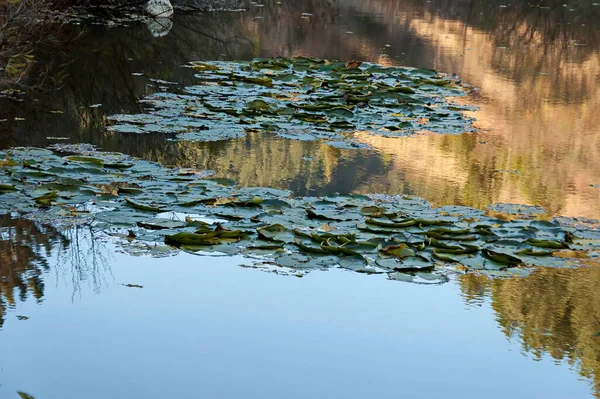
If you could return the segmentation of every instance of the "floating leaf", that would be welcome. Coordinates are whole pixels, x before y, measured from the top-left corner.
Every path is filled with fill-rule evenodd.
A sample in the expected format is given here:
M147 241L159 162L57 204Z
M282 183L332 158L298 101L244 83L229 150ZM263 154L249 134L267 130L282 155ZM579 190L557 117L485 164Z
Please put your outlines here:
M4 212L19 212L42 222L68 223L69 219L94 221L97 228L123 240L122 247L133 255L171 256L180 249L197 254L260 256L266 265L302 270L339 266L362 273L407 272L392 278L419 283L442 283L451 266L472 269L491 276L527 275L528 270L517 266L524 264L539 266L568 267L589 263L600 249L600 234L592 227L564 221L500 220L466 207L433 208L423 200L405 197L338 195L316 198L291 198L291 192L259 187L237 189L230 179L201 179L201 171L187 175L151 162L129 158L121 154L86 151L84 156L99 160L104 165L120 162L133 166L117 170L98 166L96 162L69 161L49 151L34 149L12 149L10 155L14 162L3 167L6 176L0 184L11 186L0 195L0 208ZM288 254L285 267L274 260ZM114 231L114 227L124 227L129 234ZM134 197L119 198L125 192ZM167 245L155 245L163 240Z
M185 227L189 224L178 220L168 219L164 219L158 218L156 219L149 219L151 220L137 222L138 226L143 228L155 230L170 229Z
M567 243L553 240L547 240L531 238L528 238L525 242L530 245L543 248L558 249L568 249L569 247Z
M399 258L403 258L410 257L415 255L415 251L411 249L408 245L403 243L399 245L390 246L380 249L380 252L386 255L393 256Z
M447 134L454 134L472 130L471 119L462 112L470 108L452 103L447 98L465 93L458 79L451 76L425 75L419 70L400 67L384 67L367 63L320 60L315 62L298 57L293 59L256 59L250 62L193 62L188 65L196 71L197 85L186 87L183 93L160 92L152 94L141 100L147 112L135 115L113 115L108 118L111 123L110 130L125 133L151 133L172 134L186 140L208 141L239 137L246 131L258 132L271 131L283 137L295 139L320 139L333 146L348 148L360 148L342 132L349 130L357 130L389 136L402 136L416 133L423 128L420 122L426 120L429 131ZM415 108L413 104L431 104ZM398 126L393 129L383 130L387 126ZM402 115L403 121L398 121L398 114Z
M129 198L125 198L125 202L130 206L136 209L147 211L159 212L164 211L164 208L162 208L156 205L150 204L144 204L140 202L135 201Z
M516 257L509 254L493 251L489 249L483 249L482 252L485 257L499 263L509 265L518 265L523 263L522 260Z
M269 241L289 243L294 242L294 234L290 232L287 228L280 224L271 224L273 225L264 226L256 229L259 237L265 240Z

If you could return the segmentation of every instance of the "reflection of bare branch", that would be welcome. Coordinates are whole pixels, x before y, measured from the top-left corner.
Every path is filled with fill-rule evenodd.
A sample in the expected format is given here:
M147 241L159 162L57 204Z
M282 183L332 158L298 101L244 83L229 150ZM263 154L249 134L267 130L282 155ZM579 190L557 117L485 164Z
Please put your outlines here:
M82 283L91 279L91 285L94 292L99 293L102 287L105 283L104 274L110 271L109 259L107 257L108 252L96 235L94 228L88 225L82 226L75 226L69 229L65 234L70 240L71 244L69 247L57 254L57 261L55 266L57 278L61 273L63 277L70 277L70 283L73 287L72 298L74 300L76 294L81 293Z
M29 292L39 301L43 300L44 288L42 274L48 270L48 263L46 258L55 246L64 246L67 239L51 226L37 224L31 221L22 219L14 219L9 215L0 215L0 327L2 324L5 307L15 307L14 290L19 290L19 297L23 302L27 297Z
M110 272L109 261L107 257L108 252L91 226L73 226L63 233L53 226L41 224L27 219L13 218L9 215L0 215L0 328L3 323L3 319L7 308L14 308L17 304L13 293L18 292L20 301L25 301L30 294L39 302L43 300L44 292L44 274L51 270L48 259L56 257L55 271L57 276L69 274L73 288L73 296L81 290L82 282L90 280L94 292L99 292L105 281L103 275Z

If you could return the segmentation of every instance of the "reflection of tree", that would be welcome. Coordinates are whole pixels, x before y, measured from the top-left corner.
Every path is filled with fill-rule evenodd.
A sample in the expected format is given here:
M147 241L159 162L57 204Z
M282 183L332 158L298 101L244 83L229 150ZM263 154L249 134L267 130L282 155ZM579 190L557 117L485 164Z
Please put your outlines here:
M595 336L600 330L600 267L592 267L572 270L558 269L540 269L527 278L489 280L484 277L468 273L460 278L461 291L468 302L479 302L489 295L500 326L508 338L517 338L521 341L523 350L538 358L548 355L577 367L582 375L594 381L594 394L600 398L600 337Z
M6 307L14 307L16 303L14 295L16 290L21 301L25 300L30 293L37 301L41 301L44 293L43 272L48 270L49 266L46 258L54 248L59 247L63 249L69 245L69 240L52 226L46 225L41 225L25 219L14 219L9 215L0 215L0 328L2 325Z
M13 218L9 215L0 215L0 328L3 323L7 308L15 308L17 299L15 293L21 302L31 296L39 302L43 301L46 274L54 266L56 275L69 279L75 293L80 290L82 283L89 281L94 290L98 291L102 283L102 277L108 265L103 244L89 226L74 226L63 232L50 225L19 218ZM56 265L51 265L48 260L54 256L57 260Z
M132 23L129 27L65 26L60 35L76 39L63 48L36 51L41 64L62 65L60 72L69 75L60 91L36 94L37 102L0 104L0 118L27 117L16 124L0 123L0 146L48 144L47 136L69 136L73 142L86 142L170 165L207 167L222 175L238 179L242 184L286 186L303 193L327 190L416 194L438 204L452 203L484 208L490 202L522 202L542 205L552 214L594 217L600 216L600 206L591 200L598 190L589 185L600 180L600 152L593 133L597 123L599 63L594 51L600 46L599 32L594 24L600 9L583 2L572 11L553 0L545 5L548 9L519 4L502 9L503 1L495 0L490 4L475 0L462 1L366 0L333 1L302 0L280 4L270 0L259 8L247 2L248 13L205 13L176 15L172 32L165 38L153 39L143 24ZM158 78L187 85L195 84L191 71L180 66L190 60L228 60L267 56L299 54L331 58L355 58L427 66L468 75L468 81L482 87L486 100L476 115L481 126L495 129L482 138L474 135L416 138L397 140L371 136L366 140L383 154L353 155L313 143L289 143L257 137L218 143L178 143L167 141L165 135L127 135L108 133L104 127L106 114L139 112L138 98L160 89L146 77ZM239 160L252 158L262 165L253 166ZM568 40L585 41L586 47L576 47ZM519 169L519 174L496 173L497 171ZM300 162L303 157L315 157L317 162ZM130 75L135 72L144 72L147 77ZM331 183L347 179L347 185ZM62 115L51 114L52 110L64 111ZM102 104L101 108L88 108L92 104ZM353 173L362 178L348 179ZM273 154L270 163L265 154Z

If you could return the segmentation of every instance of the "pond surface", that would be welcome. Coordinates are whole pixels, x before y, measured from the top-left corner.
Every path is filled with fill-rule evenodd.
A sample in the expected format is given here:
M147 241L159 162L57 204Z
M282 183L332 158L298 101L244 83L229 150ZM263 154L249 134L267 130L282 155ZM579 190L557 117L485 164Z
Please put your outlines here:
M118 151L171 166L214 170L217 176L232 178L241 185L290 189L299 196L337 193L414 194L437 205L464 205L477 208L503 202L542 206L548 215L600 219L600 6L590 1L513 5L501 1L315 1L244 3L245 12L178 13L167 36L154 38L144 23L132 22L128 26L68 25L57 28L56 40L36 48L37 67L27 83L41 88L0 98L0 147L43 146L58 143L91 143L106 151ZM300 278L239 267L243 260L236 257L200 257L184 254L166 258L132 257L88 227L61 229L4 215L0 223L0 397L17 398L16 390L27 392L37 398L175 397L193 394L199 397L424 397L499 397L570 398L600 397L600 269L541 269L525 278L491 280L469 272L442 285L424 286L339 270L312 273ZM421 134L403 139L356 134L356 139L371 148L358 150L334 148L317 141L295 141L261 133L249 133L243 138L209 143L174 141L161 134L122 134L106 130L107 115L141 113L140 97L196 84L192 70L180 66L195 60L249 60L253 58L297 55L429 68L456 74L478 89L458 101L480 107L471 113L478 132L459 135Z
M219 257L203 258L187 254L164 259L126 256L108 242L99 241L86 226L62 232L16 220L13 229L27 232L43 254L14 252L8 259L6 244L1 249L3 278L12 271L23 271L23 281L8 282L18 288L14 299L4 298L6 304L20 302L7 312L0 341L1 397L12 398L16 389L35 394L37 398L175 397L179 396L268 398L347 397L355 398L430 397L504 398L516 395L535 398L585 398L595 389L579 372L593 379L598 367L598 342L592 337L598 326L586 322L587 313L598 306L599 268L571 272L551 268L522 279L490 281L468 273L450 284L428 286L388 281L382 277L340 271L314 272L300 279L239 267L242 258ZM34 265L34 254L47 260L43 265ZM42 287L31 280L37 278L44 281ZM144 288L123 286L133 283ZM5 217L2 226L11 225Z

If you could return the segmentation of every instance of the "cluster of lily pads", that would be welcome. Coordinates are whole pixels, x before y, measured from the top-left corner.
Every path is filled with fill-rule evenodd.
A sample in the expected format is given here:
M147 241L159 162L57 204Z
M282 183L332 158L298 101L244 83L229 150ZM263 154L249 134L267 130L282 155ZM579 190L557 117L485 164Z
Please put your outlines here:
M47 149L21 148L0 153L0 213L19 212L43 221L66 222L83 219L109 234L122 234L125 249L131 248L131 253L166 254L178 249L201 254L241 254L253 259L256 264L265 264L300 273L315 269L338 267L365 273L387 273L391 279L422 282L443 282L451 270L479 270L492 275L525 274L528 266L572 266L582 261L599 260L600 232L592 228L565 225L557 221L519 220L506 221L486 216L482 210L456 206L434 208L422 199L395 196L334 195L325 197L292 197L289 191L266 188L237 188L232 180L208 177L202 170L165 168L156 163L134 159L123 154L93 152L75 155L58 154Z
M333 61L305 57L287 58L280 57L269 59L256 59L250 62L192 62L187 66L195 70L199 85L184 88L181 92L162 92L153 94L141 100L147 112L140 114L122 114L110 116L109 130L124 133L159 133L172 134L183 140L210 141L241 137L246 132L270 132L289 139L308 140L322 140L333 146L353 148L364 146L353 139L351 132L362 131L389 137L404 136L421 131L427 131L448 134L457 134L472 130L471 121L463 112L473 108L450 102L448 98L462 95L466 92L458 78L428 70L403 67L386 67L369 63Z

